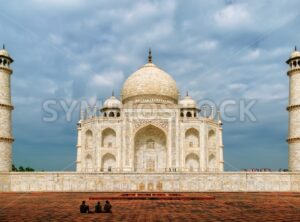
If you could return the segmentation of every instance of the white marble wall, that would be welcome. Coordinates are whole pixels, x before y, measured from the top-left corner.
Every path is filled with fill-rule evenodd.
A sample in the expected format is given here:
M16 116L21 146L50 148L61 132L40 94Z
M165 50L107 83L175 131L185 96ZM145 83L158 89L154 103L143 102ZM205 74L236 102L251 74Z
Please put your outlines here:
M300 173L281 173L277 172L271 173L269 172L263 173L229 172L217 173L126 173L86 173L64 172L35 172L25 173L15 172L13 173L0 173L0 192L20 192L39 191L43 192L48 191L66 192L89 191L120 192L141 191L185 192L222 192L226 191L231 192L258 191L256 192L285 191L291 191L300 192ZM145 188L141 190L141 183Z
M113 171L122 172L135 172L136 160L135 136L146 127L151 125L161 130L166 136L166 156L165 165L157 167L159 172L165 168L178 171L186 171L190 170L186 166L186 158L190 155L197 156L199 166L197 170L203 172L207 171L216 172L223 172L223 154L222 133L221 126L214 120L209 118L199 117L183 118L179 116L180 109L177 107L172 109L121 109L121 117L91 117L85 120L81 120L78 129L77 158L77 172L99 172L103 170L103 156L109 154L113 155L116 161ZM115 138L112 143L112 147L104 146L102 142L104 138L103 130L112 129L115 134ZM191 129L194 129L198 142L193 141L193 147L189 147L190 138L186 138L186 132ZM86 145L87 141L86 131L92 131L92 138L89 146ZM215 157L214 165L209 167L209 157L212 153ZM88 159L94 163L87 165L93 168L87 171L86 157L88 156L92 158ZM215 133L212 142L208 143L209 137L209 133L212 129ZM138 134L142 139L143 135ZM108 141L112 141L110 137Z

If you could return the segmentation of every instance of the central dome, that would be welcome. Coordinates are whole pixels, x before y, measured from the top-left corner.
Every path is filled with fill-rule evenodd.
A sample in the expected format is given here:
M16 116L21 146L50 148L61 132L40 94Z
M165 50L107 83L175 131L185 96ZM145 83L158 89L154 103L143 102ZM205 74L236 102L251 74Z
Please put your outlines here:
M130 101L140 100L145 101L160 102L165 101L175 103L177 103L178 99L178 91L175 80L167 73L155 65L151 61L128 77L123 86L122 93L122 99L123 103Z

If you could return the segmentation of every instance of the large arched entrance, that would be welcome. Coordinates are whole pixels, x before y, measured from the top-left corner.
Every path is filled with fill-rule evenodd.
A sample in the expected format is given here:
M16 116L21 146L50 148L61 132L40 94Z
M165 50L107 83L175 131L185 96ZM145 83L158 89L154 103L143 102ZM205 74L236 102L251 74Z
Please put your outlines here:
M159 128L152 125L149 125L139 130L135 135L134 142L134 165L135 171L144 172L150 172L165 171L167 164L167 150L166 141L167 141L165 133Z

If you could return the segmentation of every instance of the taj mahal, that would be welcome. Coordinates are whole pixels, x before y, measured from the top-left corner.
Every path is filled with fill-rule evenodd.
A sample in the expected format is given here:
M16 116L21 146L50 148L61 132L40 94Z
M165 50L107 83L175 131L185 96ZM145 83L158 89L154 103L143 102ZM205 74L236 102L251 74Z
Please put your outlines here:
M190 96L186 95L182 100L179 96L179 91L173 78L167 73L152 63L152 55L150 50L148 61L145 65L128 77L123 86L120 102L114 95L105 101L99 116L93 116L85 119L86 112L83 113L78 125L77 166L77 172L171 172L187 172L223 172L223 164L222 124L220 120L200 116L197 104Z
M4 47L0 52L0 192L25 192L38 191L79 192L83 191L106 192L142 192L146 191L165 192L189 192L276 191L300 191L300 52L295 49L291 54L287 61L289 68L287 73L290 81L289 98L287 109L289 113L289 125L287 141L289 146L289 172L228 172L224 171L222 128L222 122L220 114L216 109L211 115L201 115L201 109L196 102L187 92L185 96L180 96L180 91L171 75L153 63L151 51L149 51L148 62L128 77L123 85L120 96L113 95L106 100L101 108L96 108L95 114L89 115L88 109L82 109L77 126L78 136L76 150L77 154L76 165L76 171L72 172L61 171L57 172L12 172L12 147L14 140L12 126L12 112L14 108L11 97L11 77L13 70L11 66L13 59Z

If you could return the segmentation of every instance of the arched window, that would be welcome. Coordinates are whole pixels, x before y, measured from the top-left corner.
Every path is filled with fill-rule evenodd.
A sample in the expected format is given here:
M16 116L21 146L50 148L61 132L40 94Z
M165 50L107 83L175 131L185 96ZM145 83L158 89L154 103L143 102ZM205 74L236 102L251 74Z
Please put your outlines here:
M197 113L195 111L194 113L194 117L197 117Z
M210 149L214 149L216 146L216 135L214 130L210 130L208 134L208 148Z
M180 114L181 117L184 117L184 113L182 111Z
M214 130L210 130L208 136L210 137L215 135L215 131Z
M187 155L185 159L185 165L187 170L192 172L194 171L198 171L199 169L200 164L199 163L199 159L198 155L197 155L193 153L192 153L188 155Z
M92 156L88 154L85 158L85 163L86 171L88 172L92 172L93 170L93 161Z
M187 112L186 116L188 117L192 117L192 116L191 112Z
M90 149L92 148L93 140L93 134L91 130L87 130L85 136L85 145L86 149Z
M209 157L209 165L208 163L209 167L210 172L211 171L215 171L216 167L216 160L215 155L211 154Z
M7 60L4 59L3 61L3 65L6 65L7 64Z
M106 129L102 131L102 147L107 148L117 147L116 146L116 134L114 130L110 128L106 128Z
M300 66L300 60L298 60L298 66Z
M110 112L109 115L109 117L114 117L114 113L112 112Z
M104 117L107 117L107 113L105 111L104 113Z
M106 172L110 172L115 170L116 168L116 160L115 156L109 153L105 154L102 158L102 170Z
M199 147L199 132L198 130L194 128L192 128L188 129L185 133L185 143L186 148L195 148Z
M293 61L293 65L295 68L297 64L296 61Z
M120 112L117 112L117 117L120 117Z
M0 66L2 63L2 59L0 57Z

